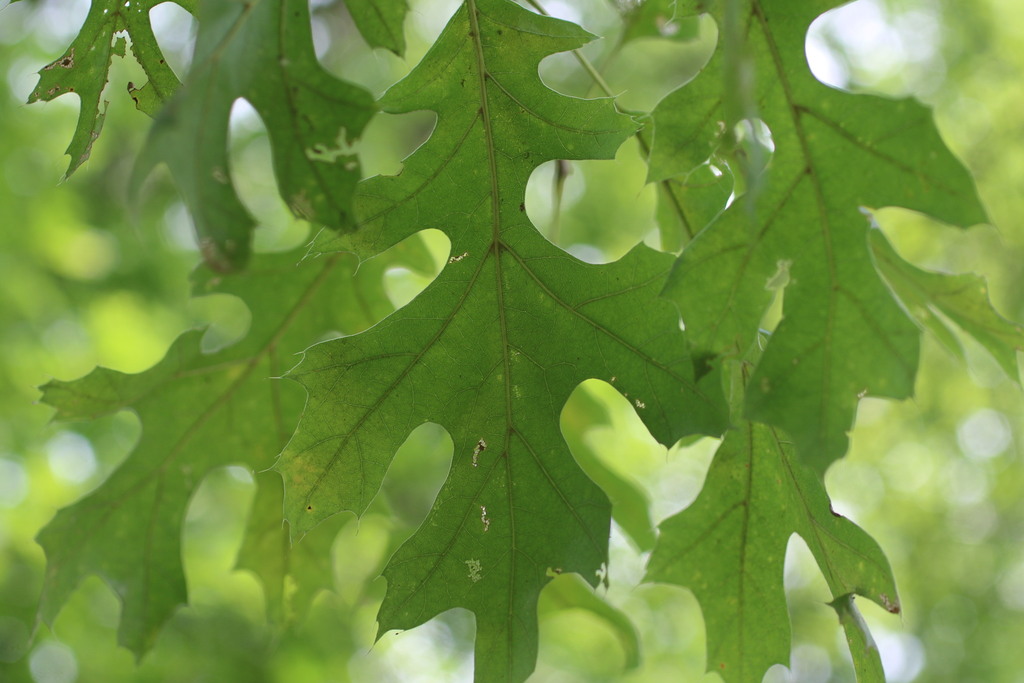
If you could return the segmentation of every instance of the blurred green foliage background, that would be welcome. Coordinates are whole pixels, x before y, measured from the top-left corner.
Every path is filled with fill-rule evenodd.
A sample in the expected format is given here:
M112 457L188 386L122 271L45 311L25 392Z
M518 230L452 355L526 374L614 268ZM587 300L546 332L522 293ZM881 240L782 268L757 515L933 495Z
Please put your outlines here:
M190 326L209 325L220 344L244 334L247 313L228 297L189 300L188 274L198 261L188 217L166 176L155 179L141 202L126 197L127 177L148 125L122 88L136 73L124 60L114 60L106 126L88 164L63 183L64 151L78 112L74 96L27 107L35 71L61 53L84 20L88 0L25 0L0 8L0 600L0 681L463 681L472 678L472 617L453 612L417 629L373 642L375 614L385 588L377 576L388 555L422 520L447 469L452 447L443 429L428 425L414 432L396 459L382 493L362 521L346 520L333 545L333 590L319 595L309 614L285 628L267 623L262 589L250 573L233 569L255 489L251 473L235 467L211 475L193 499L185 525L184 559L193 604L178 613L140 665L115 644L119 604L99 579L87 580L50 630L34 620L45 560L33 537L57 510L93 489L127 455L140 430L134 415L122 414L89 423L50 424L50 409L35 404L40 383L83 376L97 364L133 373L156 363L176 335ZM901 617L864 606L891 681L1024 681L1024 467L1020 443L1024 419L1021 391L982 350L967 344L965 364L928 339L915 400L899 403L864 400L850 453L826 477L836 507L876 536L891 559L905 606ZM943 136L974 174L993 225L956 230L905 211L885 209L877 217L900 253L922 267L985 274L995 306L1009 318L1024 321L1024 49L1024 5L1017 0L860 0L818 20L807 46L817 77L838 87L919 98L934 107ZM598 381L579 388L563 414L563 429L577 457L627 477L650 502L650 518L628 494L615 502L632 509L635 529L613 529L608 609L588 604L571 576L559 577L543 595L538 681L609 681L718 680L704 670L704 635L699 606L685 590L642 584L644 527L681 509L696 497L716 444L706 441L667 451L653 442L623 399ZM614 260L640 239L658 246L654 193L632 140L613 162L574 163L559 192L553 165L538 168L528 189L527 210L538 227L560 245L586 260ZM620 46L617 2L548 0L546 9L608 37L585 48L628 110L648 110L670 89L694 76L714 44L714 28L707 21L684 28L692 41L644 38ZM366 47L339 2L314 0L314 34L321 59L331 71L380 93L417 62L455 7L451 0L412 1L406 59ZM801 540L792 540L785 573L795 632L792 666L772 668L765 680L810 683L853 680L824 582ZM303 243L309 232L277 200L262 123L241 104L233 116L232 169L249 209L260 219L258 249L279 250ZM430 133L432 116L377 116L360 148L366 175L398 172L400 161ZM158 36L179 76L185 73L194 27L185 12L168 3L153 10ZM560 54L544 62L541 75L555 89L585 97L596 93L574 58ZM427 284L420 275L394 269L383 276L394 306L401 305ZM426 237L439 265L447 245Z

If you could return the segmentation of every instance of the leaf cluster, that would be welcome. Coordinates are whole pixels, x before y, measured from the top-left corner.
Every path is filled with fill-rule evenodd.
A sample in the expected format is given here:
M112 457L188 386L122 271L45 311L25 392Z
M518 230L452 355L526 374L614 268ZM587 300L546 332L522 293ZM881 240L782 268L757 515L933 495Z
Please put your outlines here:
M50 623L85 576L100 575L123 600L119 640L139 656L152 646L164 622L189 598L181 565L180 528L187 503L204 476L218 466L241 465L262 475L239 561L263 579L271 617L284 625L300 618L316 590L331 584L326 555L333 536L312 530L367 511L408 434L427 421L445 427L455 447L450 469L422 525L390 556L378 633L415 627L454 607L476 616L476 680L525 681L536 665L540 591L560 574L578 574L584 582L556 582L557 600L590 610L629 633L628 619L587 587L607 582L608 540L613 517L650 557L645 580L686 586L702 604L708 635L708 667L728 681L757 681L772 664L788 662L790 642L782 566L791 534L804 538L825 578L860 681L884 680L878 653L853 601L858 595L899 613L896 583L881 548L867 533L832 510L822 477L844 452L860 398L904 398L912 395L921 329L957 350L964 334L978 339L1013 377L1024 332L992 309L980 278L927 272L903 260L873 223L872 210L899 205L963 227L987 220L969 174L942 143L928 109L916 102L834 91L812 77L803 54L808 26L833 4L819 0L740 0L622 3L621 43L657 36L696 40L699 14L715 18L719 45L697 78L667 94L651 112L623 112L612 97L576 98L551 90L538 75L541 61L555 53L576 51L595 37L579 26L507 0L464 0L417 66L380 98L327 72L316 58L306 0L204 0L194 56L183 86L166 66L147 20L152 4L95 2L80 34L62 57L42 69L31 102L76 91L82 103L69 174L85 161L103 123L102 97L111 55L126 56L125 32L150 82L128 90L140 109L156 118L132 182L138 186L156 164L166 163L192 214L205 263L195 273L194 292L234 294L248 304L253 323L244 340L210 351L200 329L184 333L152 369L134 376L100 368L78 381L47 383L42 398L65 420L133 410L143 423L142 437L124 464L96 491L59 513L39 536L49 566L39 614ZM524 210L529 176L544 162L608 159L635 136L658 191L662 252L641 243L612 264L584 263L543 237ZM653 438L666 446L703 436L721 439L698 501L652 530L643 493L564 436L559 415L574 389L587 379L603 380L627 399ZM229 116L238 97L250 102L268 129L279 192L293 214L323 229L307 250L253 255L254 220L238 197L228 159ZM356 144L375 112L400 113L434 111L437 126L396 175L361 178ZM387 267L429 272L431 258L416 234L431 228L444 234L451 247L440 273L414 300L393 313L380 284ZM405 0L349 2L351 17L369 44L402 54ZM607 88L592 64L575 53L600 87ZM640 656L627 634L630 664ZM770 317L781 298L781 321Z

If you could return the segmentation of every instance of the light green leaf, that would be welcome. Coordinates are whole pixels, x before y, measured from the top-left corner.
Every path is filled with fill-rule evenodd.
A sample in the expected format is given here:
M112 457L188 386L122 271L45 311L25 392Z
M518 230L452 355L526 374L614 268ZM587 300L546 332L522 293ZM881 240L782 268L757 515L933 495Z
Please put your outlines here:
M679 305L696 350L717 354L737 353L748 346L774 293L767 285L780 270L788 270L783 319L775 331L747 391L747 417L779 426L792 436L799 453L821 471L843 454L860 395L901 398L911 395L918 357L918 332L877 274L867 247L867 222L860 207L903 206L957 225L969 225L986 220L968 174L942 143L928 110L917 102L843 93L818 83L807 68L804 47L807 26L830 2L743 0L740 15L753 68L753 90L743 100L755 103L772 136L775 149L753 201L737 200L685 250L665 292ZM730 132L738 122L727 118L721 99L704 100L707 84L698 85L698 81L669 96L654 113L659 137L689 141L690 163L701 156L697 149L715 124ZM689 10L708 9L722 22L723 2L687 2ZM706 71L721 84L721 48ZM685 102L689 88L698 95L696 111Z
M676 5L678 0L644 0L637 2L622 0L617 3L622 10L624 28L621 39L623 43L640 38L664 38L679 41L687 41L695 39L698 35L698 25L694 18L677 16Z
M595 592L593 588L576 575L561 575L555 577L549 586L543 591L539 606L539 612L541 616L561 610L576 609L588 612L602 621L612 630L622 647L625 657L625 671L631 671L639 667L641 662L641 644L636 628L627 614L612 605Z
M404 22L408 9L407 0L347 0L346 6L361 34L370 46L385 48L401 57L405 51Z
M612 517L641 552L653 549L656 535L649 508L650 502L645 492L637 483L616 471L606 464L584 436L588 428L611 425L606 405L583 386L575 392L573 400L561 415L561 430L576 461L590 479L600 487L609 498L612 505Z
M727 434L714 459L701 494L691 506L660 524L661 535L650 560L646 580L680 585L692 590L703 608L708 640L708 669L719 672L725 681L759 681L770 665L789 663L790 633L783 577L786 549L791 533L799 534L813 554L834 597L857 593L894 612L900 608L889 564L876 542L851 522L831 511L827 494L815 473L794 457L789 443L772 427L747 422Z
M724 210L734 190L733 174L719 152L723 144L724 125L716 113L720 100L721 84L717 61L712 61L698 78L667 96L645 119L645 136L651 137L647 181L658 185L658 221L664 250L679 252Z
M352 229L351 199L361 172L353 146L375 109L369 92L332 76L321 67L314 53L307 0L256 0L249 2L214 0L202 4L195 55L185 88L159 113L133 180L137 186L157 162L166 162L193 216L204 258L215 270L228 271L243 266L249 257L254 221L234 191L228 157L228 126L231 109L237 98L244 98L256 109L268 131L280 194L295 216L336 229Z
M69 93L78 95L81 105L76 131L66 152L72 158L65 177L69 176L89 158L93 144L100 134L104 121L107 103L100 104L100 98L107 84L112 55L125 56L125 38L121 35L124 31L130 36L132 53L149 80L138 88L129 83L131 92L141 91L145 94L139 108L152 116L157 105L167 100L181 84L166 62L154 35L149 12L166 0L94 0L81 30L66 52L61 57L39 71L40 79L27 102L48 101ZM178 2L187 9L191 9L189 2Z
M869 237L873 256L879 271L913 317L921 326L934 334L948 348L962 358L962 349L956 337L945 323L943 317L952 321L989 351L1010 378L1020 382L1016 351L1024 350L1024 328L1000 315L989 301L987 284L982 277L972 274L946 274L922 270L907 262L898 255L879 230L872 230Z
M288 524L282 519L283 489L281 477L272 471L256 475L257 492L254 498L242 546L238 554L237 568L253 571L263 585L269 621L281 628L287 628L301 621L319 592L333 588L332 557L332 546L341 527L352 519L341 514L296 544L292 544Z
M885 676L879 651L862 616L854 603L854 594L849 594L838 597L829 604L835 609L844 630L851 655L858 683L885 683Z
M615 379L654 436L667 445L692 432L719 433L724 426L724 408L716 377L700 387L674 308L657 296L672 258L639 245L616 264L586 265L547 242L529 223L523 205L527 180L536 166L551 159L611 158L636 127L607 100L578 100L557 94L542 85L536 68L545 55L578 47L591 37L576 25L536 15L506 0L468 0L415 70L386 94L381 107L393 113L430 109L439 115L432 137L407 160L400 176L372 178L361 186L357 203L361 230L333 239L333 247L370 255L423 228L440 228L451 238L451 258L439 277L417 299L366 333L311 347L293 376L307 388L310 402L278 466L286 481L286 516L298 534L344 509L362 513L378 490L395 450L415 427L429 420L447 428L455 446L450 473L423 525L393 556L384 571L389 588L379 615L380 632L413 627L450 608L464 607L477 615L476 680L523 681L534 668L537 650L536 599L552 572L577 572L593 585L607 557L609 501L574 463L559 430L558 414L574 388L586 378Z
M299 253L260 256L246 273L223 278L203 268L196 274L195 293L227 293L243 297L252 312L251 330L241 342L211 354L201 351L202 330L187 332L176 340L163 360L151 369L134 375L101 368L74 382L52 381L43 387L43 402L56 408L57 420L90 419L125 409L135 411L142 424L142 438L123 464L94 492L60 512L38 535L48 564L39 615L50 624L81 580L92 573L104 579L124 603L118 641L140 656L152 645L162 624L187 597L181 562L181 524L191 494L210 470L233 463L259 470L269 467L285 442L302 406L302 394L288 383L271 379L283 374L303 347L335 330L355 332L372 322L365 311L381 314L389 309L380 278L387 257L362 268L356 286L352 284L353 260L339 255L297 264ZM267 557L268 566L279 560Z

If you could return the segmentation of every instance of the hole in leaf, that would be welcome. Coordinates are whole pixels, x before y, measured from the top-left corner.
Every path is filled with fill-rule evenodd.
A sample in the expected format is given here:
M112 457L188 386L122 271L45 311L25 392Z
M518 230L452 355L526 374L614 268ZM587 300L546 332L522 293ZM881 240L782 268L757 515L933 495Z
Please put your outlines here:
M736 197L749 192L750 188L744 186L750 183L759 184L758 180L769 164L775 149L774 142L770 128L759 118L739 120L733 130L734 147L728 158L730 165L736 165L735 172L737 186L734 192Z

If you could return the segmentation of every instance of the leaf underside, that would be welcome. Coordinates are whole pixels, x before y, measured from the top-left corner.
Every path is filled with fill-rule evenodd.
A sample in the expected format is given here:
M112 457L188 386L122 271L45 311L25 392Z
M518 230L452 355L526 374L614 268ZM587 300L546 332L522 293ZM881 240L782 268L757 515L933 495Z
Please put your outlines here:
M180 83L166 62L154 35L149 15L151 9L167 0L94 0L80 32L63 55L39 71L39 82L28 98L28 102L48 101L69 93L77 94L82 102L75 132L66 153L72 158L64 177L69 176L89 158L94 143L99 136L104 122L107 103L100 104L100 98L107 84L110 64L114 55L124 57L126 49L125 33L131 40L131 52L149 80L139 87L129 84L129 88L140 109L151 115L176 91ZM177 3L191 11L191 2Z
M652 113L654 132L649 179L688 188L692 178L709 178L710 164L725 171L675 212L686 225L694 216L713 219L681 253L664 293L680 306L694 353L720 360L733 387L734 429L725 436L697 503L661 524L647 579L687 586L700 600L708 632L708 666L729 681L759 680L771 664L788 662L790 643L782 566L789 535L798 533L810 548L827 581L850 645L859 682L884 680L878 653L852 601L859 594L896 613L900 609L888 563L877 544L852 523L833 514L821 479L827 467L844 454L858 399L868 394L901 399L912 394L920 334L907 314L908 286L918 297L927 288L931 306L954 318L954 309L976 327L1006 367L1020 331L982 304L978 284L917 273L881 255L869 210L890 205L907 207L964 227L986 219L968 173L942 144L928 110L915 102L839 92L816 82L805 63L804 42L809 23L833 3L745 0L725 11L724 2L680 2L676 9L684 16L709 10L722 28L723 42L698 79L666 97ZM767 339L758 330L770 302L782 291L783 319ZM714 194L731 182L730 171L740 178L739 197L715 217ZM736 132L742 126L758 135L762 121L772 137L760 147L742 146ZM749 93L737 88L736 73L752 75ZM756 358L735 362L763 344Z
M910 396L917 365L919 325L959 349L948 320L976 338L1015 379L1022 329L996 314L976 276L929 273L904 262L871 225L870 209L895 204L963 226L986 220L967 172L943 145L927 109L915 102L836 92L813 79L803 47L808 26L832 1L738 0L652 0L628 12L622 41L695 27L694 15L711 11L728 37L696 80L666 97L648 119L653 130L648 179L659 183L659 217L677 247L695 235L677 259L639 245L614 264L586 265L546 241L525 216L525 188L533 169L549 160L610 159L639 125L610 102L563 97L540 82L537 65L549 54L578 48L594 37L573 24L535 14L507 0L466 0L418 66L375 104L366 91L328 75L314 54L306 0L204 1L193 68L182 89L161 56L147 18L155 2L97 3L65 56L44 68L30 102L75 92L83 99L68 174L87 159L104 120L100 100L112 54L124 55L126 31L150 82L129 91L146 113L159 113L134 182L166 161L192 211L207 264L197 276L196 292L237 294L252 310L253 327L241 343L207 354L200 330L182 334L158 366L133 376L101 368L76 382L49 382L42 397L62 419L83 419L132 409L142 421L142 438L127 460L96 491L60 512L39 536L49 564L39 614L50 623L85 575L100 575L124 602L118 640L141 657L186 594L179 536L189 498L209 470L234 463L262 471L275 460L285 488L274 473L262 475L238 564L264 581L272 621L292 623L330 581L329 532L292 547L290 543L330 519L328 532L367 509L407 434L427 421L447 428L455 446L450 472L423 524L388 562L378 633L413 627L457 606L476 614L476 681L523 681L536 666L538 597L552 577L575 572L593 587L605 576L611 509L638 547L653 549L646 579L689 587L701 602L708 633L708 665L727 681L757 681L772 664L788 662L790 639L783 581L785 549L793 533L804 539L823 572L861 683L884 680L878 652L853 602L856 594L898 613L897 590L882 550L865 532L832 511L821 478L828 466L844 454L859 396ZM558 417L581 381L606 380L626 397L655 439L666 445L695 434L726 433L697 502L662 523L656 541L644 494L577 443L566 444ZM280 193L295 215L331 227L313 245L322 257L301 262L298 253L249 257L253 221L232 186L228 146L230 108L239 97L249 100L268 128ZM438 125L399 174L362 181L353 145L377 108L392 114L434 110ZM451 242L450 259L437 279L410 304L362 332L391 309L380 283L386 266L422 263L416 248L367 261L425 228L442 230ZM369 44L402 54L406 0L352 0L348 11ZM575 577L560 577L547 602L583 606L613 625L635 667L639 646L628 620ZM771 156L753 160L734 138L743 117L762 120L771 134ZM760 353L759 327L768 305L781 291L784 316ZM303 361L290 373L307 391L276 381L305 347ZM753 75L750 91L728 94L744 67ZM338 330L352 335L306 347ZM727 408L722 380L734 394Z
M789 621L782 575L789 536L799 534L810 548L835 598L852 594L864 596L891 611L900 610L890 567L877 543L853 523L831 511L826 491L814 473L793 457L791 446L775 428L748 422L728 434L714 457L702 492L693 505L660 524L661 535L649 562L647 580L677 584L691 589L703 608L708 637L708 669L718 671L726 681L758 681L772 664L788 664L790 647Z
M736 355L750 345L774 291L770 284L782 270L788 274L783 316L749 384L745 416L783 428L796 444L798 454L821 472L844 452L859 396L905 398L911 394L918 361L918 331L877 274L866 242L870 221L861 211L890 205L909 208L965 227L986 220L969 174L941 142L928 109L915 102L839 92L818 82L807 67L803 44L810 22L834 3L808 0L787 3L745 0L739 14L754 84L750 99L771 133L775 151L751 201L737 200L686 248L665 292L680 306L695 352ZM710 89L701 79L721 84L725 76L721 48L697 81L668 96L654 112L658 138L688 142L679 148L678 168L688 170L705 159L700 148L738 123L727 118L722 96L687 101L689 88ZM723 2L687 2L689 11L709 9L722 24Z
M250 306L253 327L241 342L211 354L201 351L202 330L181 335L160 363L143 373L131 375L103 368L72 382L52 381L43 387L42 401L56 409L59 420L91 419L126 409L136 412L142 424L142 437L124 463L94 492L60 512L38 535L47 557L47 571L39 615L50 624L77 585L90 573L102 577L124 602L118 641L139 656L151 647L161 626L187 597L181 561L181 526L189 499L210 469L233 464L259 470L268 468L285 443L302 407L302 392L278 380L299 350L334 330L358 331L391 309L380 283L387 258L361 269L359 279L353 280L353 261L339 256L297 264L301 253L258 256L246 273L222 278L203 268L196 273L196 294L225 293L239 296ZM274 570L289 558L267 555L262 566L242 561L267 580L270 603L282 578ZM273 522L252 523L249 534L265 534ZM262 542L252 537L247 544Z
M350 0L346 6L354 22L367 43L374 47L384 48L400 56L404 54L406 46L403 27L405 17L408 11L408 0Z
M243 266L249 258L254 221L234 190L228 156L229 119L234 102L241 97L252 105L267 128L280 195L296 217L339 230L352 229L351 201L361 171L353 145L376 109L369 92L332 76L321 67L313 49L308 1L304 0L253 0L249 2L210 2L201 4L200 25L192 68L180 93L159 113L134 176L137 186L156 163L166 162L191 212L205 260L214 270L229 271Z
M588 377L609 380L632 402L653 436L667 445L690 433L719 433L724 426L724 404L714 380L699 387L675 310L657 297L673 258L639 246L617 263L599 266L581 263L543 239L527 219L523 205L526 182L535 166L552 159L608 159L636 127L607 100L577 100L550 91L538 79L537 65L545 55L578 47L592 37L574 24L538 16L503 0L465 2L417 68L383 97L382 109L395 113L427 109L439 114L433 136L407 160L401 176L373 178L361 185L356 204L361 229L317 245L370 255L423 228L439 228L451 239L451 259L437 279L411 303L366 333L312 347L292 375L306 387L310 398L298 428L277 466L286 481L285 514L298 534L342 510L363 511L378 490L395 450L415 427L429 420L449 429L455 449L450 473L422 527L393 555L384 571L389 587L379 615L380 632L413 627L450 608L464 607L477 615L476 680L523 681L533 669L537 650L536 599L552 574L576 572L593 585L607 559L609 501L575 464L559 430L558 413L575 387Z

